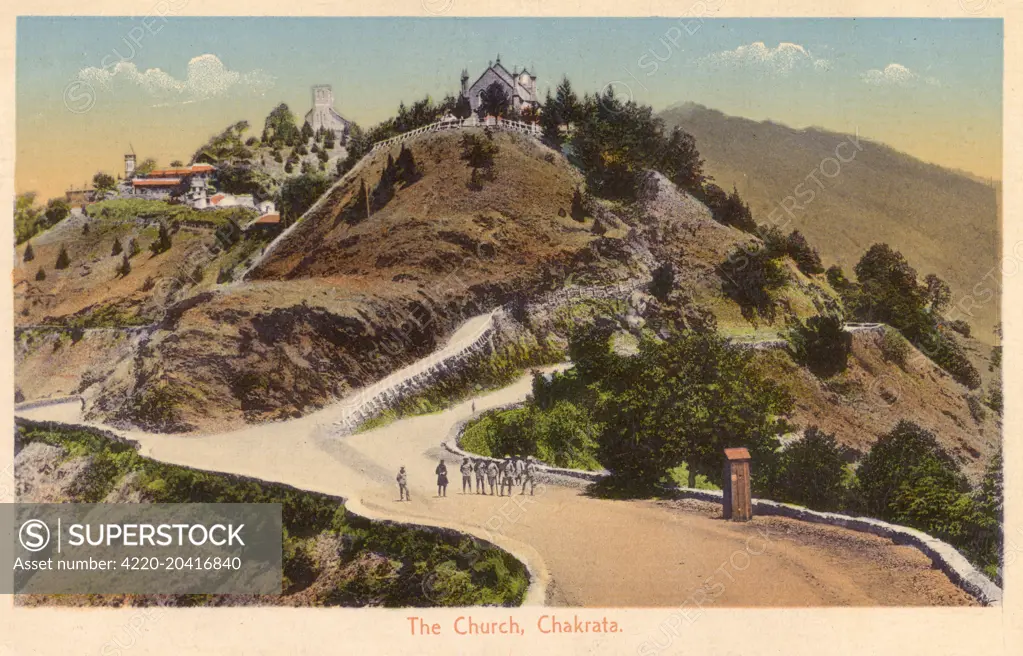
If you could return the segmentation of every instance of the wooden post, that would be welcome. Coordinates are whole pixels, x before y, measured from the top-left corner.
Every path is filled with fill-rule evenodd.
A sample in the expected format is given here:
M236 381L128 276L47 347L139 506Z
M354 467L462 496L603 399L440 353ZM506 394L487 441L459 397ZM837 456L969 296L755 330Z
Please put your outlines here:
M750 469L751 456L746 448L726 448L724 451L725 459L723 477L723 518L735 521L749 521L752 517Z

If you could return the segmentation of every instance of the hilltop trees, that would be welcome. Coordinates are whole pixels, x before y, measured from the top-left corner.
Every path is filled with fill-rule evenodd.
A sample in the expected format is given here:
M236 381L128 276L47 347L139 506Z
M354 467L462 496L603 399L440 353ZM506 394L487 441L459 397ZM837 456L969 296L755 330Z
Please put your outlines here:
M261 141L265 144L281 144L293 146L299 143L302 139L302 134L296 123L295 118L286 103L281 103L271 111L265 120Z
M480 97L480 103L477 109L477 116L482 119L489 115L492 116L504 116L508 113L510 102L503 85L499 82L495 81L482 91Z
M550 90L548 89L540 116L540 125L543 141L552 148L560 150L563 141L560 130L562 120L557 106L551 95Z
M453 109L452 114L459 119L468 119L472 114L471 104L466 96L459 94Z
M70 205L62 198L53 198L48 201L45 213L47 227L54 225L65 219L70 213Z
M672 131L663 145L658 160L658 169L680 189L692 192L700 190L705 178L703 171L704 161L697 150L694 137L676 126Z
M156 160L152 158L147 158L135 167L135 175L143 177L149 175L157 166Z
M567 76L564 76L556 88L556 113L560 121L568 126L570 126L580 120L582 113L582 106L579 101L578 97L572 88L570 81Z
M116 190L116 181L113 176L102 172L97 172L92 178L93 186L97 193L101 193Z

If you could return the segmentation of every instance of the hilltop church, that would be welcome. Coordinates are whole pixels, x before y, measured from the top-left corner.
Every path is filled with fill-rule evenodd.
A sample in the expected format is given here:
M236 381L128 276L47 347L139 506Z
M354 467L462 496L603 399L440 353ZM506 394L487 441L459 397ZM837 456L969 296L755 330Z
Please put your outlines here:
M516 66L511 73L502 65L498 54L496 62L490 62L488 67L472 85L468 84L470 78L467 71L463 69L461 77L461 94L467 98L474 113L478 110L481 103L481 93L497 81L503 88L515 111L520 112L526 109L535 109L540 104L536 89L536 83L537 77L524 68L520 73Z

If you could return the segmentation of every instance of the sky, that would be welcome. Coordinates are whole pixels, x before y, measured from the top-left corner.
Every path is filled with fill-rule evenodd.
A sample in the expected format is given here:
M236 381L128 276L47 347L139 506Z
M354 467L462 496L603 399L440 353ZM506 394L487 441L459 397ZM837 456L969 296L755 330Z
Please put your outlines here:
M992 179L1001 179L1003 22L997 19L618 19L163 17L19 17L17 25L16 80L16 189L51 197L88 182L96 171L123 172L123 155L130 150L164 165L175 159L186 160L206 139L238 120L248 120L256 137L269 110L285 101L299 118L311 107L311 85L331 84L339 113L366 128L394 114L397 106L429 95L436 101L457 90L463 67L473 80L498 56L508 69L526 67L537 76L541 96L567 74L579 94L613 87L616 93L661 110L681 102L695 102L730 114L802 128L814 126L880 141L926 161Z

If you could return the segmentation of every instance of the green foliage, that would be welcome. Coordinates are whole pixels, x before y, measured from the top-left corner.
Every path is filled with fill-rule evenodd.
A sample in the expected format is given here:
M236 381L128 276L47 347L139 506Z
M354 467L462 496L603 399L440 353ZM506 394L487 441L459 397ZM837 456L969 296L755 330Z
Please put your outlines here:
M703 170L704 161L700 156L693 136L676 126L672 130L662 147L656 163L657 169L676 185L680 189L692 192L700 191L706 179Z
M467 133L462 136L461 143L461 159L472 169L488 169L494 167L494 158L499 151L498 145L490 138L473 133Z
M934 434L911 422L902 420L888 433L881 437L862 461L857 473L858 480L857 501L861 510L874 517L917 528L942 539L955 539L963 535L963 515L970 510L964 506L969 504L967 481L952 457L937 441Z
M507 116L511 107L511 102L505 90L505 85L500 82L495 81L480 93L480 102L476 110L479 118L482 119L488 116Z
M947 321L944 324L950 329L963 336L968 338L971 336L972 330L970 325L967 321L960 319Z
M838 511L844 506L847 494L845 483L848 478L845 463L845 453L836 441L834 435L825 433L815 426L809 426L802 437L786 447L779 455L777 470L773 475L772 488L772 497L780 501L798 504L813 509L825 511Z
M330 186L330 180L325 176L318 173L306 173L286 180L281 188L279 201L276 205L280 212L283 220L289 225L302 216Z
M149 248L154 257L170 249L172 245L172 242L169 230L166 224L162 222L159 225L157 239L152 242Z
M468 426L462 436L461 443L463 449L481 455L499 457L506 453L534 457L550 465L576 469L597 470L601 468L595 456L596 436L600 429L587 410L567 401L558 401L545 408L535 405L509 410L488 413Z
M951 290L947 283L935 274L931 273L924 278L925 292L925 301L929 303L931 311L936 314L940 314L946 309L952 298Z
M572 147L575 159L586 177L587 188L596 195L607 198L629 200L634 199L640 176L647 169L657 167L664 156L665 144L662 122L654 116L651 108L631 101L624 102L617 97L609 85L605 93L593 97L587 96L582 104L581 117L573 135Z
M141 177L148 176L157 166L156 160L152 158L146 158L135 167L135 175Z
M905 368L911 348L910 344L897 330L886 326L883 335L881 345L881 350L884 357L887 361L896 363L900 368Z
M563 139L561 135L560 127L563 122L559 112L559 108L552 97L549 88L548 90L542 108L539 121L543 140L550 147L557 150L561 149Z
M47 221L47 225L51 226L65 219L70 213L70 207L66 201L62 198L53 198L48 201L46 209L44 213Z
M809 275L824 273L824 271L818 251L809 244L805 238L798 230L794 230L787 238L786 251L789 256L796 262L797 266L804 274Z
M598 458L618 479L640 487L655 486L668 470L686 462L693 477L701 473L713 482L720 481L722 448L747 446L756 461L767 461L779 445L777 437L789 428L783 417L791 410L792 398L775 381L765 378L755 366L750 352L730 346L717 335L681 332L661 341L648 338L641 340L638 354L627 358L613 354L597 359L608 361L596 382L597 400L594 416L604 427L598 439Z
M845 370L852 345L852 335L845 330L843 321L838 316L813 316L804 323L798 319L794 320L786 336L788 340L790 349L796 361L804 365L819 377L828 377Z
M116 190L116 181L114 177L108 174L101 172L97 172L92 178L93 186L97 193L101 193Z
M173 204L163 201L132 198L107 200L89 205L86 211L90 219L101 224L107 221L114 223L133 223L139 220L148 220L154 222L161 222L172 228L184 225L196 225L215 229L228 227L233 223L243 223L255 216L255 211L246 208L238 207L197 210L184 205Z
M775 314L774 302L772 292L784 286L787 281L785 269L779 261L779 255L758 244L735 247L728 257L718 268L722 279L724 291L740 305L745 316L758 315L772 321Z
M57 258L55 264L55 269L59 270L68 268L70 264L70 259L65 245L62 244Z
M265 120L261 141L266 144L291 146L299 143L302 139L301 133L289 108L285 103L281 103L271 111Z

